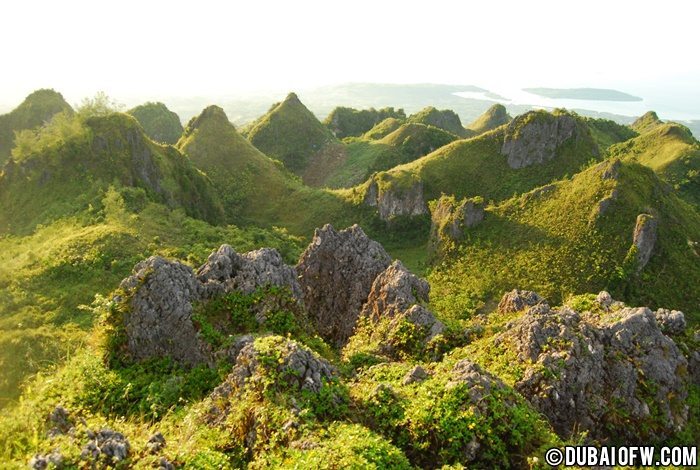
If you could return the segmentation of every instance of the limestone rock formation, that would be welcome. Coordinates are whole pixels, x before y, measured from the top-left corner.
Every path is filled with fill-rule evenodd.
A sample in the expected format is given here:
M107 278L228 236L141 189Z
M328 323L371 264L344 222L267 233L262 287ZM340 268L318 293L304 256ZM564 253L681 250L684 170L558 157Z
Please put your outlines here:
M388 267L391 261L389 256L380 244L372 240L356 225L339 232L328 224L320 229L316 229L312 242L302 255L296 268L298 273L304 304L315 323L319 334L325 339L339 346L343 345L352 334L360 312L369 295L375 278Z
M374 323L386 318L398 320L404 318L413 323L422 327L426 332L426 342L444 331L444 325L428 310L421 303L428 303L430 286L424 279L419 278L407 270L399 260L392 263L385 271L378 275L374 281L366 303L363 307L361 315Z
M687 325L684 313L680 311L659 308L655 313L655 319L660 328L665 334L672 335L678 335L683 333Z
M431 243L436 247L449 240L456 242L464 238L466 230L475 226L483 221L485 214L483 200L480 198L465 198L458 202L452 197L443 195L431 209Z
M88 431L89 442L83 448L81 455L81 459L91 462L95 465L101 463L104 465L115 465L125 460L129 455L131 450L129 441L123 434L112 430L108 428L104 428L96 432Z
M647 214L640 214L637 219L633 234L633 244L636 249L637 268L638 272L644 268L651 258L657 238L658 221L654 216Z
M532 165L546 163L555 157L559 148L570 139L580 139L580 132L575 117L569 114L551 114L539 111L532 111L517 117L508 125L500 153L507 157L507 163L511 168L516 169L527 167Z
M428 214L428 208L424 199L423 182L417 179L413 179L408 183L379 185L378 181L373 178L370 183L364 198L364 203L369 206L374 207L378 209L380 219L388 222L395 217L400 216L416 216Z
M528 310L494 340L513 349L526 370L514 387L548 418L557 433L567 437L574 432L589 431L593 438L620 440L627 443L643 442L649 432L658 438L669 435L686 422L688 410L684 404L687 393L687 360L672 340L663 334L652 312L646 308L619 308L610 315L576 312L566 307L551 309L543 302ZM612 300L600 295L603 304L612 305ZM620 427L620 419L628 424Z
M193 302L199 300L202 286L197 280L191 268L178 262L170 261L158 256L154 256L136 265L133 275L123 281L119 287L126 293L128 305L124 320L127 353L133 360L141 360L153 357L169 357L178 362L190 365L207 362L206 344L199 339L192 320Z
M192 320L193 304L233 290L249 293L258 288L272 285L289 288L295 298L300 299L301 293L294 269L284 264L280 254L275 250L267 248L240 255L227 245L223 245L195 272L184 264L159 257L152 257L136 265L133 275L123 281L120 286L125 295L114 300L125 304L126 312L122 321L126 337L125 352L131 360L141 360L153 357L169 357L185 366L211 362L212 353L208 345L200 338Z
M540 304L546 304L546 300L536 293L531 291L515 289L514 290L505 294L502 298L497 307L499 311L504 313L521 311L528 307L534 306Z

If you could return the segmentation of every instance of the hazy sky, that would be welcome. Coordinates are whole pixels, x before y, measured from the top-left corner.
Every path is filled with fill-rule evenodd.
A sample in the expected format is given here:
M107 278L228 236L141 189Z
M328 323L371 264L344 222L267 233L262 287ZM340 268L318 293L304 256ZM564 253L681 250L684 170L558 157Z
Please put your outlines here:
M135 97L233 94L258 89L296 89L351 81L408 83L413 82L473 84L489 88L492 84L526 86L587 86L618 87L631 93L659 87L694 89L700 78L697 24L700 11L699 2L670 0L650 2L605 0L565 1L378 1L271 1L249 0L244 2L123 0L82 2L26 0L3 2L0 7L0 37L4 67L0 74L0 104L17 103L34 88L50 87L62 92L72 103L101 89L117 99L128 100Z

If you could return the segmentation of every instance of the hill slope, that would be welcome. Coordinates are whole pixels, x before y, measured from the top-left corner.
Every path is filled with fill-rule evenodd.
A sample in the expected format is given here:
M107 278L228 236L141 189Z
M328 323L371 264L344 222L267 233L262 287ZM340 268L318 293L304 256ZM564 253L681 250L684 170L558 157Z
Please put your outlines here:
M663 179L672 185L679 193L683 197L700 207L700 144L686 127L675 123L663 123L659 121L652 125L637 128L643 129L641 135L625 142L610 147L610 154L628 161L635 161L652 169Z
M346 107L337 107L331 112L323 122L333 133L337 138L342 139L346 137L357 136L364 134L380 122L386 119L392 118L402 120L406 118L405 112L401 109L396 110L392 107L381 108L377 110L373 108L360 110Z
M34 92L27 96L19 106L9 113L4 115L0 115L0 165L4 164L9 157L11 151L14 146L14 133L23 130L36 128L47 122L56 114L63 112L71 113L72 109L69 104L65 101L62 95L50 89L42 89Z
M306 182L312 185L320 180L343 160L344 154L341 144L333 135L302 103L295 93L290 93L284 101L273 106L268 113L252 124L247 130L246 137L260 151L273 158L280 160L289 170L298 175Z
M507 200L488 208L482 223L465 231L466 240L445 256L429 277L436 297L435 308L446 315L461 318L492 307L502 292L516 288L535 290L556 302L565 301L569 295L610 290L614 297L636 305L647 305L653 308L671 305L682 310L694 321L700 321L700 292L693 286L700 282L699 260L700 218L697 211L674 194L651 170L634 163L608 161L590 168L574 177ZM633 247L639 241L646 222L651 219L649 245Z
M187 214L213 222L221 221L223 215L221 207L212 191L209 181L172 147L159 145L149 140L136 120L132 116L116 113L108 115L84 118L80 116L60 120L36 133L33 138L27 138L17 147L16 158L8 161L0 174L0 232L25 233L35 226L98 204L109 184L133 188L135 198L148 199L184 209Z
M182 135L183 129L179 116L175 113L169 110L163 103L157 102L149 102L131 109L127 113L133 116L140 123L148 137L156 142L171 144L175 144Z

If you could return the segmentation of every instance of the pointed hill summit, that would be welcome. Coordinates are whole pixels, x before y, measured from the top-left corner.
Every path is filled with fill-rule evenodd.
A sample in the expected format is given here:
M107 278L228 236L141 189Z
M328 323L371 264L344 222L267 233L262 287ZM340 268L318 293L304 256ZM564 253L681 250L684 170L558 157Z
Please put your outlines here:
M342 145L333 135L299 99L295 93L290 93L283 102L273 106L270 111L253 123L247 130L246 137L257 149L269 156L279 160L292 172L302 177L302 180L308 184L318 186L331 171L343 161L345 154Z
M512 119L510 115L507 112L506 108L501 104L495 104L485 111L483 114L466 126L467 129L472 131L476 135L495 129L505 124L509 123Z
M632 123L630 127L634 130L639 133L643 133L648 131L663 124L663 121L660 120L655 111L649 111L638 118Z
M153 141L170 144L175 144L182 135L183 129L179 116L167 108L165 104L158 102L149 102L138 106L128 111L142 126L147 136Z
M29 94L20 105L8 114L0 115L0 166L4 163L9 157L15 141L15 133L23 130L34 129L50 121L53 116L61 112L72 113L72 108L64 99L61 94L51 89L41 89Z
M360 110L346 107L336 107L323 122L334 134L337 138L342 139L346 137L357 136L363 135L383 120L388 119L393 119L406 120L406 115L403 109L395 109L392 107L388 107L377 110L373 108Z

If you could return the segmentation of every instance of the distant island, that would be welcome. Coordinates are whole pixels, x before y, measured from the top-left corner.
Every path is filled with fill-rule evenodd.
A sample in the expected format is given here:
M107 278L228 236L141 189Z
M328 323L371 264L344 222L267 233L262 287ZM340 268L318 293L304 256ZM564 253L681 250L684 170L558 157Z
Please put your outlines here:
M627 102L642 101L642 98L635 96L616 90L608 89L586 88L572 88L568 89L550 88L523 88L523 91L548 98L599 101L623 101Z

